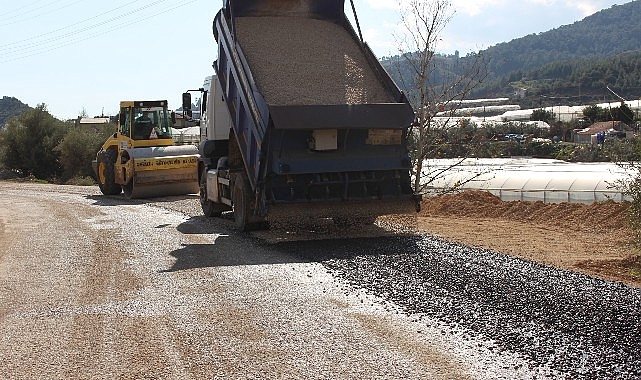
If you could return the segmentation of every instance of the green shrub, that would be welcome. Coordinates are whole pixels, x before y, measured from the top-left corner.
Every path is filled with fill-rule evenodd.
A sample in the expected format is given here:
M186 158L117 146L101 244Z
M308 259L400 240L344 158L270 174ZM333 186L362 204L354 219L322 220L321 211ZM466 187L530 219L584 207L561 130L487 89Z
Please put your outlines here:
M91 162L95 158L96 154L106 139L117 128L112 124L106 124L98 128L94 128L80 125L72 127L65 136L61 143L55 149L59 153L61 166L64 168L62 177L64 181L68 181L72 178L77 177L90 177L94 176Z
M6 128L0 131L0 169L3 177L17 175L50 181L61 182L77 181L83 183L88 183L90 177L94 176L91 162L102 145L109 135L113 134L116 129L115 124L105 124L98 127L92 126L77 125L60 121L49 114L44 104L27 111L21 115L10 120Z
M1 132L2 137L0 141L2 145L0 160L7 169L20 171L25 177L30 175L42 179L50 179L58 177L62 174L63 168L54 149L64 138L68 125L56 119L47 112L45 104L41 104L34 109L30 109L18 117L11 119L6 128Z
M89 176L75 176L66 181L65 184L69 185L82 186L92 186L96 184L96 182L93 177Z

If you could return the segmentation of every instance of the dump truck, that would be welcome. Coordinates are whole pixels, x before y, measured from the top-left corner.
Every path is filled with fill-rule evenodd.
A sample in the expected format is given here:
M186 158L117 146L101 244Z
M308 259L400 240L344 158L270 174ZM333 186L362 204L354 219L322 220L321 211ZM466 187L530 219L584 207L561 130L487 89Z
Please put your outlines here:
M175 116L168 111L167 100L146 101L124 101L120 103L117 131L108 138L96 155L96 159L92 163L101 192L106 195L116 195L123 192L126 198L141 198L198 193L199 189L198 178L198 164L199 160L198 149L195 145L174 146L171 127Z
M330 218L339 223L355 220L370 223L379 215L414 213L418 211L420 197L413 193L410 178L410 158L407 145L408 130L414 119L414 112L407 99L351 25L344 11L344 0L227 0L213 20L213 32L217 42L218 58L213 64L214 71L202 87L199 178L201 206L205 215L214 216L233 210L235 224L243 231L270 223L301 218ZM191 92L184 92L183 97L184 110L191 106Z

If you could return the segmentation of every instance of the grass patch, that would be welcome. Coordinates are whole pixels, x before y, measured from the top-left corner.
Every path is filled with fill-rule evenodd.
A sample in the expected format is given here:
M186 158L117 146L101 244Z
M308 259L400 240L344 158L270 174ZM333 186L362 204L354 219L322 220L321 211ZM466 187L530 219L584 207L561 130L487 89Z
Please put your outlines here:
M628 272L632 276L641 278L641 255L636 255L632 256L627 262Z
M82 186L92 186L96 184L95 179L94 181L93 177L87 176L77 176L79 177L74 177L68 180L65 184L69 185Z

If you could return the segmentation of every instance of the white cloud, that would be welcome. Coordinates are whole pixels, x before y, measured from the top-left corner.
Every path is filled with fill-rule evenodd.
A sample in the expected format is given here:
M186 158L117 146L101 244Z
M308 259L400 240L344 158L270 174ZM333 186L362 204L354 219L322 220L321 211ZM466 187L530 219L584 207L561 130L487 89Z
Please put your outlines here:
M568 7L578 9L584 17L591 15L597 12L601 7L590 1L567 1L566 3Z
M374 9L399 9L399 4L397 0L366 0L367 5Z
M454 8L457 12L461 12L466 14L470 16L476 16L487 11L487 8L491 8L502 3L505 3L505 0L479 0L475 1L463 0L453 0L452 3Z
M584 17L588 16L594 13L603 8L603 4L597 4L599 3L603 3L603 1L577 0L567 0L563 1L555 0L526 0L531 3L549 7L551 6L555 7L563 6L570 9L575 9L580 14ZM607 0L606 3L610 3Z
M473 16L486 15L494 11L501 12L498 7L507 8L515 6L515 3L505 0L479 0L475 1L463 0L452 0L452 4L456 10L469 16ZM579 13L585 17L594 13L604 7L598 1L582 0L567 0L563 1L557 0L525 0L524 3L534 4L543 7L558 7L563 6L567 8L576 9ZM385 2L382 0L368 0L374 2Z
M545 6L551 6L556 4L558 2L555 0L528 0L528 2Z

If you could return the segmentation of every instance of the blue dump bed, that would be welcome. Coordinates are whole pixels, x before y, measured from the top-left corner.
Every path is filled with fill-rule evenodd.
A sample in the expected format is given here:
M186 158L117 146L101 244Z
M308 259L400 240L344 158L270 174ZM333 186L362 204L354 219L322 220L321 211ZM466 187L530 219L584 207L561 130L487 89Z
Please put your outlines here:
M231 115L234 132L257 203L257 214L264 216L279 205L304 204L339 205L371 205L368 214L377 214L377 206L385 203L393 206L380 208L381 214L417 208L418 201L411 188L409 155L406 142L408 129L414 118L412 107L367 46L359 39L344 13L344 0L229 0L214 20L214 34L218 43L218 58L214 67Z

